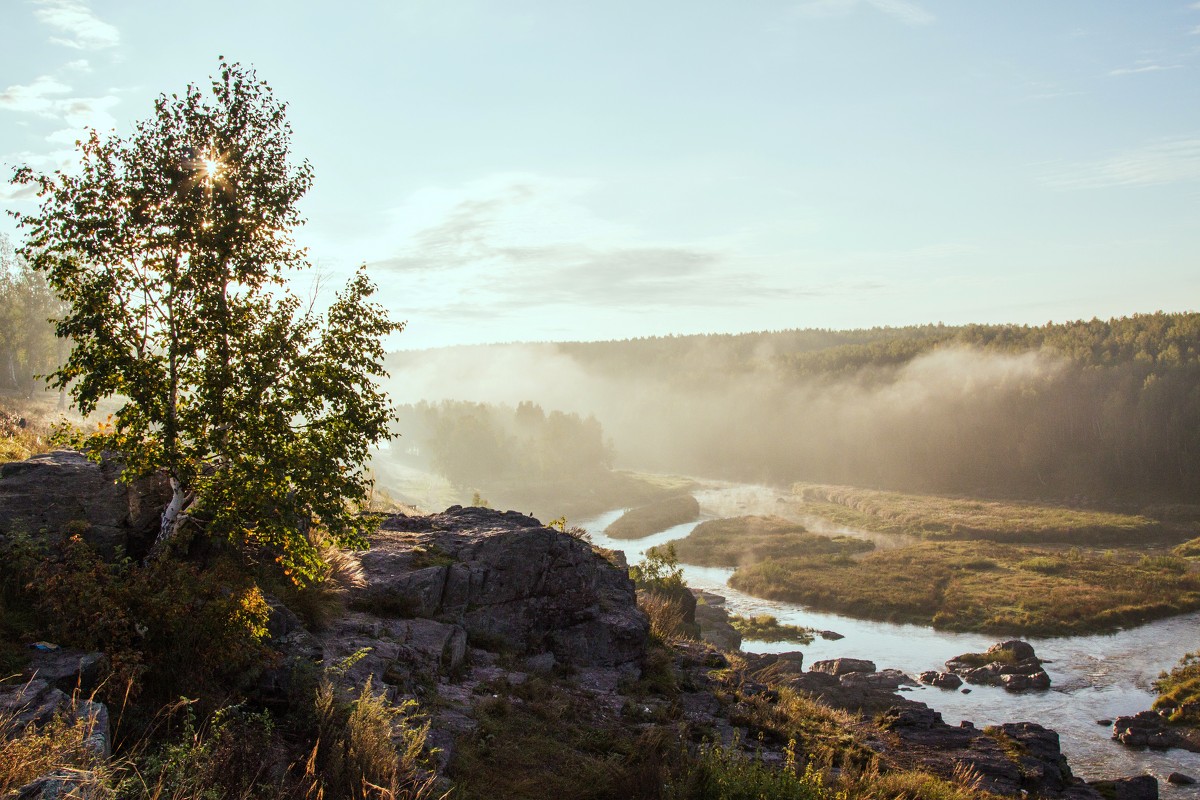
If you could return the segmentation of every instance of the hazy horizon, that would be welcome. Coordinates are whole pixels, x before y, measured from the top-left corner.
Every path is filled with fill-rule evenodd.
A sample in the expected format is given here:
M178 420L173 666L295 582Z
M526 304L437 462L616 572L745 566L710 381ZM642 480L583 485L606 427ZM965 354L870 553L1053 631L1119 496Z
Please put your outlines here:
M380 299L410 326L388 346L405 349L483 342L608 340L654 335L967 322L1027 324L1195 309L1200 290L1200 80L1200 3L1178 0L1143 3L963 4L942 0L783 0L748 5L661 3L576 6L530 0L497 6L469 1L350 6L334 19L316 2L294 2L287 10L223 0L155 6L155 14L116 0L34 0L13 4L5 18L10 45L0 56L0 166L53 170L73 163L73 143L89 125L123 134L152 112L153 98L208 79L220 55L253 66L289 106L295 157L313 162L317 183L301 207L309 220L300 237L332 289L362 261L381 287ZM3 182L0 203L7 210L30 210L31 197ZM6 214L0 232L16 233ZM294 277L302 292L313 276Z

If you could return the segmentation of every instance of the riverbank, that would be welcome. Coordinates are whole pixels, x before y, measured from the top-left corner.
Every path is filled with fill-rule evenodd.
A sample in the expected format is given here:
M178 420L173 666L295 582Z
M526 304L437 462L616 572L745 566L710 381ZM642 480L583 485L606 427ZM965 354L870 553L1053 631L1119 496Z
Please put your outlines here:
M1148 538L1168 535L1162 523L1149 517L1054 505L903 493L850 487L797 483L792 488L793 494L810 513L838 524L886 533L904 534L932 540L955 540L976 539L1000 542L1044 544L1054 542L1082 545L1143 546Z
M869 553L858 559L824 555L775 559L742 567L730 579L730 585L752 595L870 619L921 624L948 630L1047 636L1109 632L1200 608L1200 576L1187 560L1172 556L1157 556L1078 549L1063 551L986 542L923 542L908 547Z

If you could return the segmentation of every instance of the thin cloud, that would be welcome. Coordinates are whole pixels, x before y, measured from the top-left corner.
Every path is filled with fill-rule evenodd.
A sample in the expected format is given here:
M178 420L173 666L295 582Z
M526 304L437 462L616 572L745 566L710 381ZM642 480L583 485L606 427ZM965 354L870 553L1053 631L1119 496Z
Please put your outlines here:
M60 99L56 96L70 93L71 87L50 76L40 76L29 85L12 85L0 92L0 109L52 117L57 115L56 109Z
M732 269L724 253L707 248L656 244L630 244L609 236L593 237L579 234L576 228L540 228L527 223L555 210L533 185L518 183L498 189L494 186L485 196L464 199L446 211L443 219L408 236L409 246L398 255L369 262L372 269L402 277L410 291L456 294L456 301L477 308L523 308L547 305L634 308L658 308L682 304L708 307L739 304L790 295L793 291L767 285L759 275ZM604 221L584 218L582 229L606 229ZM581 241L563 241L563 230L568 230Z
M922 26L931 24L936 21L936 16L922 7L908 0L810 0L797 6L796 10L805 16L822 17L844 16L865 5L890 16L910 26Z
M1163 184L1200 180L1200 138L1184 138L1157 142L1097 161L1056 166L1053 171L1042 176L1042 182L1051 188L1068 190Z
M109 95L98 97L70 97L72 87L51 76L40 76L28 85L12 85L0 92L0 110L31 114L41 117L61 120L66 124L74 137L85 128L109 129L116 121L107 111L121 101L116 95ZM51 142L61 138L61 130L47 137ZM72 137L68 143L74 143Z
M1107 73L1111 76L1115 76L1146 73L1180 69L1183 65L1178 64L1172 65L1146 64L1141 66L1113 69Z
M35 0L38 7L34 13L39 20L67 35L51 37L50 42L75 49L86 50L94 50L115 47L120 43L120 33L116 27L99 19L84 2L77 0Z

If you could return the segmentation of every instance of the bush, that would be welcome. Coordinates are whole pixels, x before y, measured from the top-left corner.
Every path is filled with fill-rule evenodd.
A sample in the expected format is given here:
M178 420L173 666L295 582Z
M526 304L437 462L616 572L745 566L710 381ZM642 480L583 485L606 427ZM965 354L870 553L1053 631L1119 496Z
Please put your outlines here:
M231 560L221 560L207 568L172 559L161 559L141 568L128 560L108 564L78 536L65 540L34 571L32 591L43 625L42 634L60 644L107 653L112 671L101 692L106 698L123 700L148 687L160 698L217 691L224 694L242 683L270 657L264 642L269 608L261 591Z

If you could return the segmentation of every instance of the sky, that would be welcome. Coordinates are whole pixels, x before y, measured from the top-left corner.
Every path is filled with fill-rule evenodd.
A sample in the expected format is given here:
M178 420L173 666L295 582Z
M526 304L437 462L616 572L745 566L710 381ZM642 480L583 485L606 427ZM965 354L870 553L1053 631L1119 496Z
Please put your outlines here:
M89 126L127 136L160 95L207 82L222 56L254 67L288 105L295 153L313 163L316 184L300 206L309 222L298 234L315 268L293 279L302 292L319 271L335 286L363 262L380 288L379 298L408 328L388 344L403 349L486 342L617 339L670 334L967 322L1029 323L1200 309L1200 3L1183 0L862 0L586 2L571 0L346 0L338 4L300 0L4 0L5 47L0 49L0 168L71 169L75 142ZM0 208L30 211L36 200L0 182ZM21 236L5 214L0 233Z

